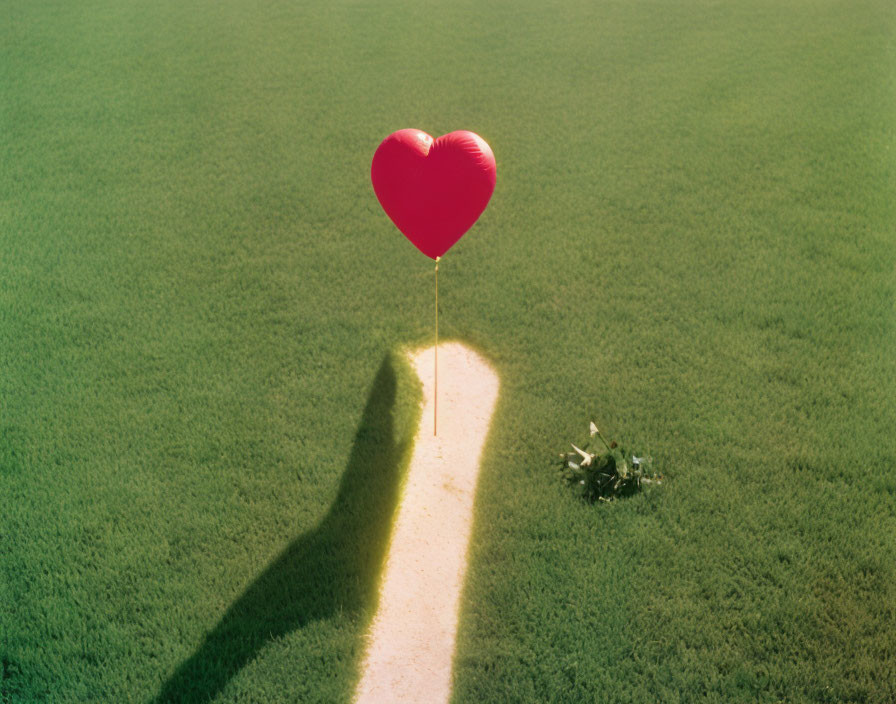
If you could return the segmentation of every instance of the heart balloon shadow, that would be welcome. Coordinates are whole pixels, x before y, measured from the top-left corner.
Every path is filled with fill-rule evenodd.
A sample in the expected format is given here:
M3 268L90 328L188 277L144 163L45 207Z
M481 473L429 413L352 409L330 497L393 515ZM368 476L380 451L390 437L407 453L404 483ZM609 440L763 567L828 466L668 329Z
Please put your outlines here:
M393 412L396 402L396 372L388 355L376 375L334 503L317 527L295 539L229 608L191 657L184 661L164 684L153 703L197 704L211 701L267 642L297 630L313 621L372 608L376 598L377 580L385 555L393 513L397 502L400 474L407 461L413 431L397 438Z

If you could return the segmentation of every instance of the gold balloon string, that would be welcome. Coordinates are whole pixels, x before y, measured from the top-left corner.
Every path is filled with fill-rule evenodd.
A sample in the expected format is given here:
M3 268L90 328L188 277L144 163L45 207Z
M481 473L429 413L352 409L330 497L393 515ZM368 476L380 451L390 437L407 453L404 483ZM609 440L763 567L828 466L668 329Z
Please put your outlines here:
M435 340L434 387L434 436L437 435L437 406L438 384L438 314L439 310L438 305L438 274L440 257L436 257L435 272Z

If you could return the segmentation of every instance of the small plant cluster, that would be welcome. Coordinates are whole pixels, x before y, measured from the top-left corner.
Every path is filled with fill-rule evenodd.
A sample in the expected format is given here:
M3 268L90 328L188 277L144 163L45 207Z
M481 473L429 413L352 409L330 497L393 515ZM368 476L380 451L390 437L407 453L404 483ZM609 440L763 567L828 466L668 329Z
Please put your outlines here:
M629 453L614 441L608 443L595 424L590 422L590 438L584 443L582 448L572 444L573 452L560 454L561 475L563 480L577 491L581 497L590 503L597 501L611 501L617 497L629 495L641 490L644 484L660 484L663 480L662 476L650 472L651 458L646 456L639 457Z

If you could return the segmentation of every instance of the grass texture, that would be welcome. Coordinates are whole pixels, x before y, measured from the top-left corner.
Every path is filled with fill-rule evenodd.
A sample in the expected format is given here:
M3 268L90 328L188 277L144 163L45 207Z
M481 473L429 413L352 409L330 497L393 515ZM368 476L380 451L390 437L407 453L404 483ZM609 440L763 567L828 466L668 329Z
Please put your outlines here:
M896 700L896 318L896 9L887 0L510 2L206 1L7 1L0 31L0 702L333 702L348 699L356 678L384 546L414 422L416 392L398 350L432 341L432 265L393 229L372 194L368 165L379 140L398 128L477 131L491 144L498 162L497 192L479 223L441 262L441 333L477 346L500 370L502 393L483 464L456 662L455 702L891 702ZM663 487L609 506L583 506L557 480L552 461L594 418L607 436L650 452Z

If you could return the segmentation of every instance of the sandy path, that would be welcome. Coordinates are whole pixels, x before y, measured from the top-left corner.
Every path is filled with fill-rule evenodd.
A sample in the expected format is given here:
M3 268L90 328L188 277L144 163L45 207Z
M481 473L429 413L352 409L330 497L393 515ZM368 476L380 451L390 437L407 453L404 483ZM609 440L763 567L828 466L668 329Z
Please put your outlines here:
M439 345L438 436L433 436L433 347L414 352L410 359L423 385L424 405L405 486L393 531L380 591L379 606L368 636L367 650L355 698L356 704L437 704L449 701L459 599L465 573L473 505L481 454L500 386L496 373L480 356L461 344L452 342Z

